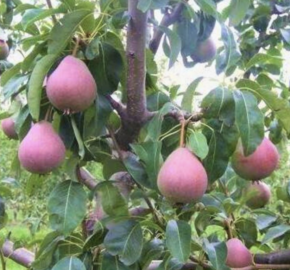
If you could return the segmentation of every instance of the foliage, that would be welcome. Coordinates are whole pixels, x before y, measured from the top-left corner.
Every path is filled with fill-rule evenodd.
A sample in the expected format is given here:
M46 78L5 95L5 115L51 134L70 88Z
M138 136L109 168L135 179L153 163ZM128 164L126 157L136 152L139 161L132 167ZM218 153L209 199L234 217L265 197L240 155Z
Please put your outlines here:
M1 69L7 70L1 75L2 97L10 107L0 114L1 119L12 116L21 143L33 123L43 120L50 120L66 146L66 159L61 167L48 175L34 175L22 170L18 159L16 143L4 140L1 133L0 142L9 143L1 157L0 214L0 227L10 226L2 201L6 200L11 208L31 219L31 233L36 233L42 223L50 229L38 247L32 270L85 269L148 269L182 269L184 264L219 269L229 269L225 264L227 251L225 241L233 236L242 240L253 253L267 253L289 247L289 214L290 190L287 143L290 132L289 78L285 78L285 56L290 49L289 1L251 0L212 1L126 0L108 1L66 0L31 3L18 0L6 0L0 4L1 27L9 34L10 53L20 51L23 58L13 66L6 60L0 60ZM198 157L206 170L209 182L207 191L200 201L187 204L171 203L159 193L157 182L158 172L169 154L183 143ZM83 60L97 84L98 96L94 103L83 112L68 114L59 111L50 104L45 88L50 75L65 56L71 54ZM271 185L272 196L271 204L261 209L253 210L246 206L246 198L243 191L248 183L231 169L231 158L239 141L246 156L252 154L260 144L264 136L268 136L280 151L280 168L264 181ZM220 29L220 42L215 57L206 64L215 66L216 78L223 78L196 106L197 88L206 78L198 76L183 93L175 86L161 84L159 80L160 65L154 59L157 49L162 47L170 68L182 59L182 65L193 70L200 64L193 55L198 45L210 38L215 27ZM152 38L146 31L153 24ZM85 167L91 171L97 182L85 171ZM11 161L11 171L3 165ZM159 264L154 268L153 261Z

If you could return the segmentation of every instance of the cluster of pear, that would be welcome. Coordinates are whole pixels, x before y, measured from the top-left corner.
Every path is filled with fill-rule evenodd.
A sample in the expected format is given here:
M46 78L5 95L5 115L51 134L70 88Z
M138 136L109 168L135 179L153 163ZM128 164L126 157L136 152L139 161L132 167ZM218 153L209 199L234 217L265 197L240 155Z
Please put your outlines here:
M83 111L92 105L97 95L97 87L94 79L84 62L73 56L66 56L48 78L46 85L46 90L48 98L53 106L67 114L79 112ZM57 168L64 161L66 149L61 137L56 133L51 123L45 120L43 120L32 125L32 126L20 144L18 152L18 157L21 164L27 171L39 174L46 174ZM18 135L15 129L15 124L13 118L12 117L2 120L1 125L4 132L10 139L18 139Z
M245 195L249 197L246 203L249 207L253 209L260 208L264 206L269 202L271 195L270 187L266 184L260 181L261 180L271 175L273 171L277 168L279 160L279 154L277 149L275 145L266 137L264 137L261 143L251 155L247 156L244 155L242 146L239 144L232 158L232 166L235 172L241 177L247 180L252 181L245 190Z

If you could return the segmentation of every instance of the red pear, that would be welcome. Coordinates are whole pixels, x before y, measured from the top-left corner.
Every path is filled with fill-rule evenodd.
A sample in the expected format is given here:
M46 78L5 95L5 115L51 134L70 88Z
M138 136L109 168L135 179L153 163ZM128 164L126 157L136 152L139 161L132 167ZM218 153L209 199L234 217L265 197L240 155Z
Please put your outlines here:
M262 182L257 182L259 181L251 183L250 183L246 189L246 194L248 194L249 198L246 203L249 208L255 209L263 207L269 202L271 196L271 192L270 187L266 184Z
M244 156L242 146L239 144L237 148L232 157L232 166L235 172L241 177L248 180L259 180L267 177L277 168L279 160L279 155L278 151L276 147L269 139L265 137L257 148L252 154L248 156Z
M233 239L228 240L226 244L227 246L227 252L226 265L232 268L241 268L252 265L252 256L250 252L246 247L240 240L236 238L231 238Z
M216 46L212 38L208 38L208 39L198 43L194 53L191 55L192 59L196 62L203 63L208 62L214 58L216 54Z
M8 138L17 140L18 138L18 136L15 129L15 124L14 120L10 117L9 118L3 119L1 122L1 126L4 133Z
M186 148L180 147L171 153L166 160L162 166L159 172L158 176L157 183L160 193L164 196L169 200L173 202L180 203L188 203L194 201L198 201L204 194L206 190L208 181L207 175L205 170L203 166L199 160Z
M33 173L44 174L49 172L56 168L64 161L65 157L65 147L63 142L59 136L54 130L51 124L45 121L41 121L41 122L34 124L26 136L22 141L19 147L18 155L21 165L28 171Z
M72 56L66 56L61 62L58 66L48 78L46 85L46 90L48 98L53 105L57 108L67 113L70 113L83 111L89 107L94 101L97 95L97 87L94 79L84 62L79 59Z

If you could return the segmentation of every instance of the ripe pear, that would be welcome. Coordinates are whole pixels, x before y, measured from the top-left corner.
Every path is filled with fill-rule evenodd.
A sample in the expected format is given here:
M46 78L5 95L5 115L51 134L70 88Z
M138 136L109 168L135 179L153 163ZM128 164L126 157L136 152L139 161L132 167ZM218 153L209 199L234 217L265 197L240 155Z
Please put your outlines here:
M227 252L226 265L232 268L241 268L252 265L252 256L250 252L246 247L240 240L236 238L231 238L233 239L229 239L226 243L227 247Z
M8 57L9 53L9 47L6 41L4 40L0 40L0 60L4 60Z
M14 120L10 117L9 118L3 119L1 122L1 126L4 133L8 138L16 140L18 139L18 134L16 132L15 128L15 124Z
M247 180L260 180L267 177L277 168L279 160L279 155L278 151L276 147L269 139L265 137L262 142L250 156L244 156L242 147L239 143L237 148L232 157L232 166L235 172L241 177Z
M84 62L77 58L69 55L64 58L58 66L48 78L46 84L46 91L48 98L53 105L60 110L64 111L66 113L73 113L83 111L89 107L94 101L97 95L97 88L96 83L92 75L87 67Z
M266 184L262 182L257 182L250 183L248 187L246 189L246 193L249 197L249 198L246 203L249 208L255 209L264 207L269 201L271 196L271 192L270 187Z
M180 147L171 153L166 160L162 166L159 172L158 176L157 183L160 193L164 196L169 200L173 202L180 203L188 203L194 201L198 201L204 194L206 190L208 181L207 175L205 170L203 166L199 160L186 148Z
M65 157L65 147L63 142L59 136L54 130L50 122L45 121L41 121L33 125L25 137L20 144L18 154L19 160L22 166L28 171L33 173L44 174L49 172L56 168L64 161Z
M208 39L198 43L194 53L191 56L192 59L196 62L203 63L208 62L214 58L216 54L216 46L212 38L208 38Z

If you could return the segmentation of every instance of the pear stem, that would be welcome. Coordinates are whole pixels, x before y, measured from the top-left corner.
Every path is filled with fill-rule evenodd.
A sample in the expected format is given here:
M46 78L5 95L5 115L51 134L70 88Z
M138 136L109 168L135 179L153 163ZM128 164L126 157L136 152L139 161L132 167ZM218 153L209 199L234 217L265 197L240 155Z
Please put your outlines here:
M76 41L72 54L72 56L76 57L77 52L79 47L80 39L78 36L76 39Z
M184 147L184 143L185 129L186 122L183 118L183 120L181 120L181 126L180 141L180 147Z
M52 117L51 113L52 115L52 106L49 106L46 112L44 120L50 122L50 121Z
M233 234L232 229L230 224L230 220L226 219L225 220L224 222L225 226L225 230L227 234L228 238L228 239L232 239L233 238Z

